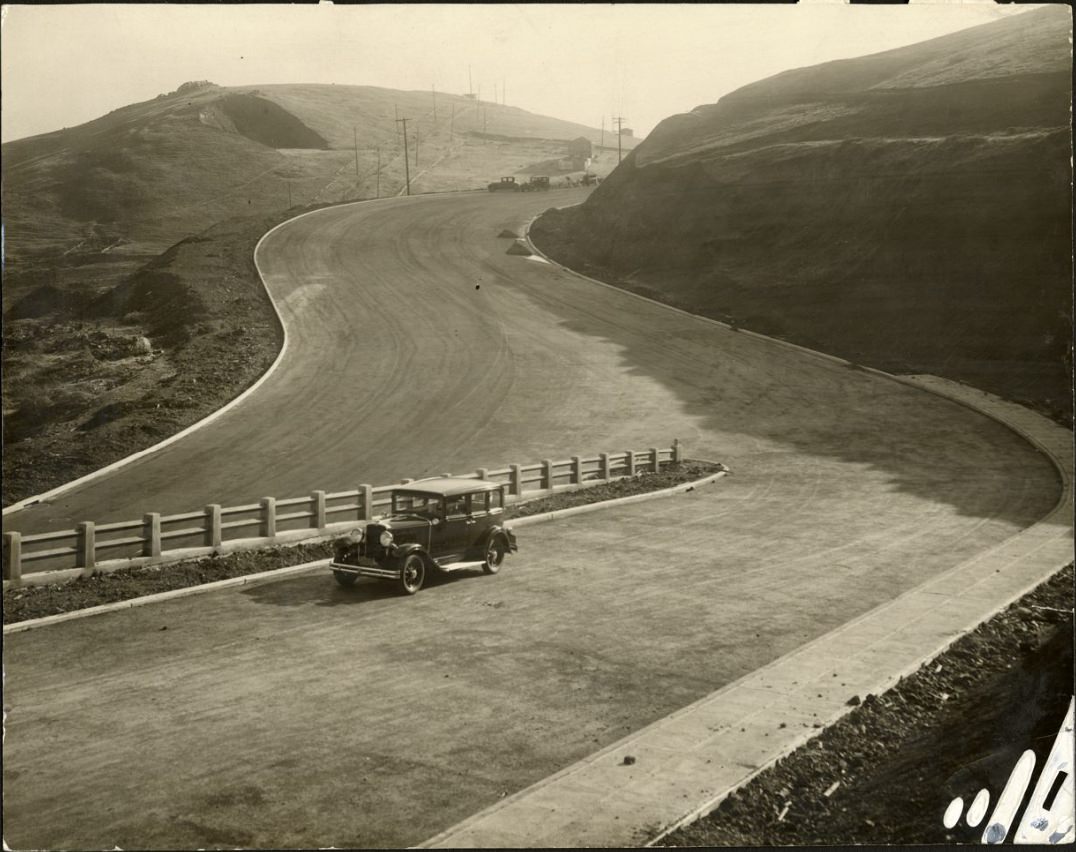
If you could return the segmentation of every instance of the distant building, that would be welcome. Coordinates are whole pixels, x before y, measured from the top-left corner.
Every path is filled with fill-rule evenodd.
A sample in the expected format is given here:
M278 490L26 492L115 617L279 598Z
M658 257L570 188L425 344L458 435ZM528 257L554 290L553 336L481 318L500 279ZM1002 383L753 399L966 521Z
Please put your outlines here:
M573 162L573 168L579 169L583 169L587 160L591 158L592 154L592 142L587 138L582 136L568 142L568 158Z
M629 137L633 137L633 128L624 127L620 131L621 136Z

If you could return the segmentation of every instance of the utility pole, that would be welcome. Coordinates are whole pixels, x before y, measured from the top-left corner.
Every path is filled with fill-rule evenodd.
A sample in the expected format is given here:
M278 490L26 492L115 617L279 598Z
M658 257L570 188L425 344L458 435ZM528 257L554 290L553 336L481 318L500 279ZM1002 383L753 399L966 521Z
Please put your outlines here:
M380 182L381 162L380 147L378 146L376 150L377 154L376 190L376 198L380 199Z
M357 149L357 128L353 127L354 150L355 164L356 177L358 180L360 176L359 169L359 161Z
M406 125L409 118L396 119L403 127L403 132L405 171L405 184L406 194L410 196L409 156L408 154L407 135L407 130Z
M618 165L621 161L622 154L621 151L621 143L622 123L625 119L621 116L615 116L614 119L617 123L617 127L618 161Z

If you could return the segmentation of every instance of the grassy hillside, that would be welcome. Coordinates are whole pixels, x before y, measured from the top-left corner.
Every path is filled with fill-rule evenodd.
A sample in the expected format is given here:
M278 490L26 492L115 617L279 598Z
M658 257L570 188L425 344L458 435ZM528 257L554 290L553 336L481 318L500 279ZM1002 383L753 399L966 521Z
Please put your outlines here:
M897 372L927 371L953 377L1069 418L1071 405L1070 20L1067 8L1051 7L882 54L790 71L742 88L714 104L665 120L580 208L542 217L534 238L558 259L657 298L759 331Z
M300 85L224 88L207 83L186 84L168 95L120 109L78 127L11 142L3 146L4 214L7 258L17 265L34 259L108 252L119 256L159 252L176 241L230 216L271 213L296 205L375 196L378 191L377 148L381 156L380 194L400 193L404 182L403 144L395 116L408 117L412 192L428 191L438 180L441 163L463 160L452 188L478 188L499 176L507 164L486 157L498 144L475 134L485 133L507 138L513 173L536 158L560 155L565 141L583 135L598 141L600 131L508 106L481 103L461 96L354 86Z

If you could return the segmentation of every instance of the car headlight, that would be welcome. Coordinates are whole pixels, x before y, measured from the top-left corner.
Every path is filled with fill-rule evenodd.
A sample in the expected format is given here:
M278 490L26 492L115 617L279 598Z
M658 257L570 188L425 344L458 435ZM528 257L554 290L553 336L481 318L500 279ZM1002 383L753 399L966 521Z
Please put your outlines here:
M393 540L392 532L386 530L381 533L379 538L379 542L382 547L387 547L392 544Z
M360 527L351 531L348 537L351 542L357 544L362 542L364 537L364 531Z

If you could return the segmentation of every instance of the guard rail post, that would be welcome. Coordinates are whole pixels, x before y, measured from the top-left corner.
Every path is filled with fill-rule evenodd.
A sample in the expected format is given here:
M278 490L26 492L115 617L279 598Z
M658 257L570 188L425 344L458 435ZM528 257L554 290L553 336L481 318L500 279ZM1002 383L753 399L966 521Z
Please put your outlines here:
M574 456L571 458L572 464L572 475L571 479L574 484L581 484L583 480L582 459L580 456Z
M373 486L368 484L361 484L359 487L359 493L360 501L358 518L361 520L368 520L372 517L374 501L373 492Z
M673 446L673 454L672 461L677 464L681 462L682 458L681 447L678 439L674 439Z
M271 538L276 536L276 499L273 497L265 497L260 501L262 518L261 531L263 537Z
M487 468L480 468L475 472L480 480L489 480L489 473Z
M326 525L326 492L322 490L315 490L311 495L311 499L313 511L312 527L319 530L323 530Z
M14 587L21 585L21 534L17 532L9 532L4 534L4 552L3 579L10 581Z
M83 569L83 576L92 576L95 563L95 524L91 520L78 523L77 532L76 557L76 567Z
M608 453L602 452L599 457L600 461L600 478L607 481L610 477L610 461Z
M626 476L636 476L635 455L634 450L628 450L625 455L626 457Z
M652 472L657 473L660 471L660 450L657 448L650 448Z
M547 459L542 461L543 471L543 484L546 490L552 491L554 487L554 466L552 460Z
M161 518L160 513L146 513L143 517L143 535L142 556L157 558L161 557Z
M522 466L518 464L511 464L511 479L510 494L516 496L522 496Z
M210 504L205 506L205 532L206 536L205 545L214 548L220 547L222 540L222 507L218 504Z

